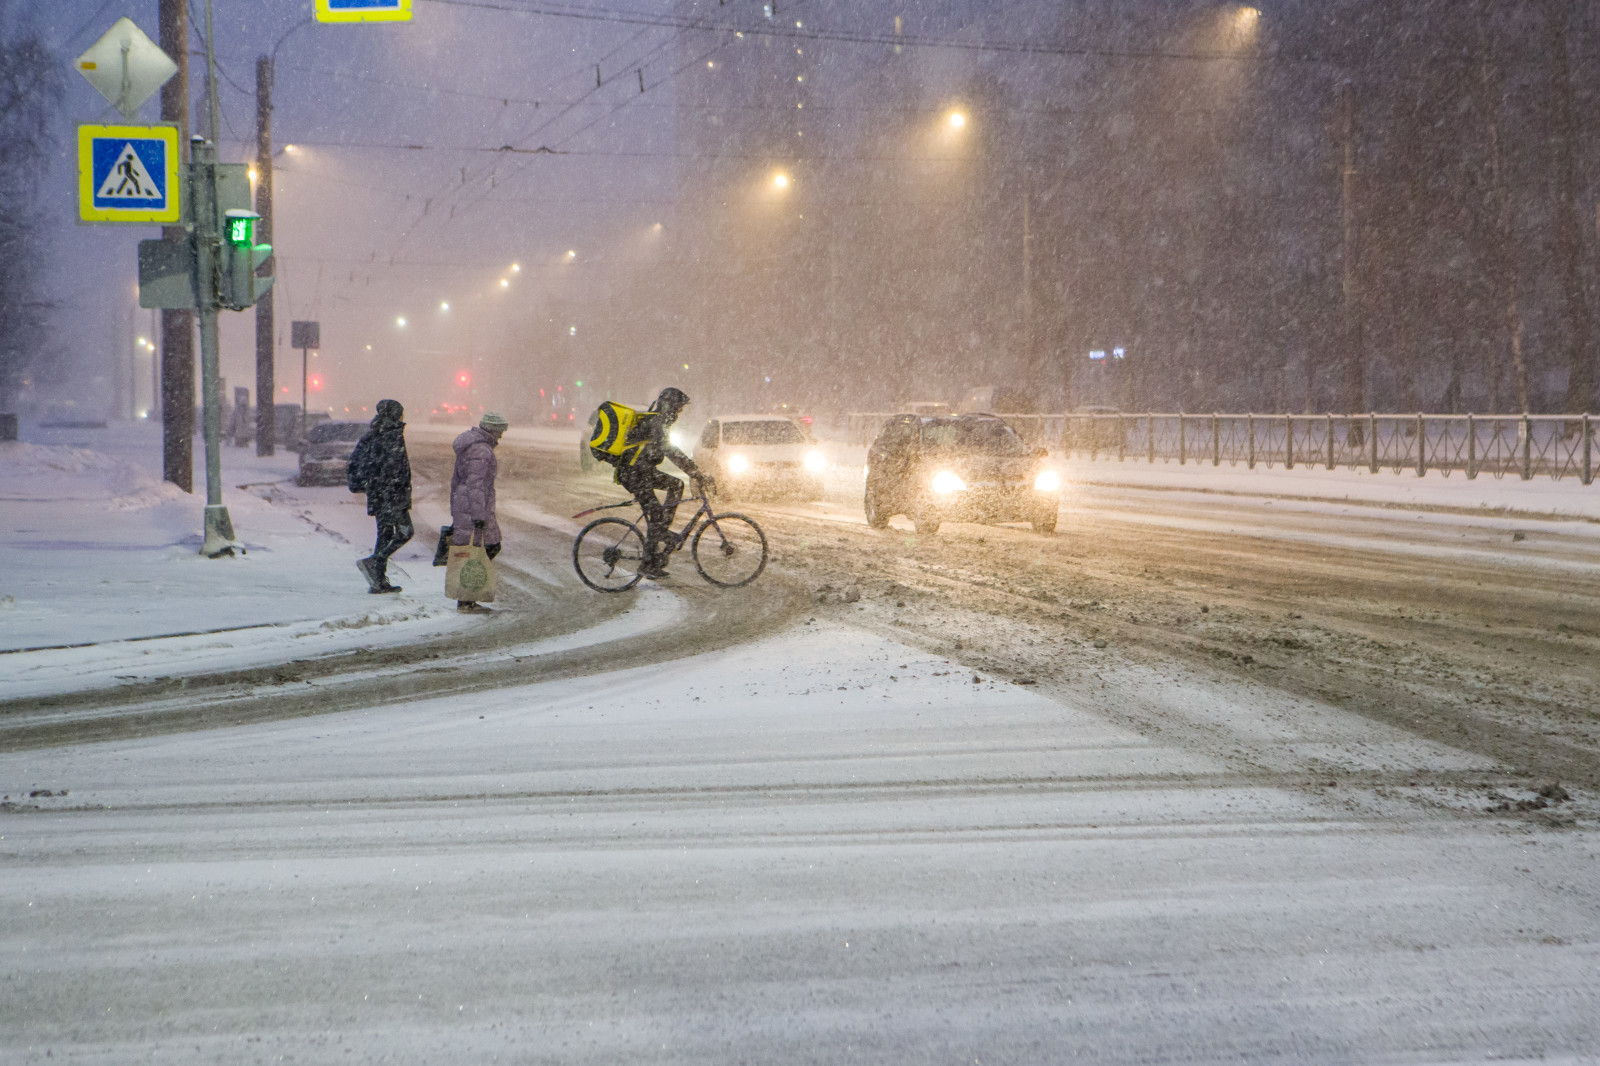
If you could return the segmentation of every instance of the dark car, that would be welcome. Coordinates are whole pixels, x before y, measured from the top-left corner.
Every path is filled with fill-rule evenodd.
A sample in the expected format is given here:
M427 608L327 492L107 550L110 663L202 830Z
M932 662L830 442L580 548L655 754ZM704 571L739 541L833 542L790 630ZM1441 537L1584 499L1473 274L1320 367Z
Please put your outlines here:
M1001 522L1028 521L1037 532L1047 533L1055 530L1060 502L1060 477L1046 462L1046 453L1029 448L1003 419L989 414L970 414L951 417L897 416L886 424L869 450L864 503L867 521L874 528L885 528L893 514L904 514L912 520L918 533L935 533L943 521Z
M327 421L310 427L305 438L301 441L297 484L302 486L317 485L345 485L349 457L355 446L370 427L368 422L354 421Z

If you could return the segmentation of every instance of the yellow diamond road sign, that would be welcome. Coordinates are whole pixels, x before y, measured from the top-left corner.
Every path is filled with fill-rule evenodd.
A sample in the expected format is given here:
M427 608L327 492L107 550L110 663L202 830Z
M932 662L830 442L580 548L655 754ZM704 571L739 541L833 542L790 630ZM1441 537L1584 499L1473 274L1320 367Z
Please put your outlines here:
M79 220L86 222L114 222L144 224L171 224L180 221L180 198L178 129L175 125L139 126L80 125L79 130Z
M360 22L409 21L411 17L412 0L316 0L316 18L323 22Z

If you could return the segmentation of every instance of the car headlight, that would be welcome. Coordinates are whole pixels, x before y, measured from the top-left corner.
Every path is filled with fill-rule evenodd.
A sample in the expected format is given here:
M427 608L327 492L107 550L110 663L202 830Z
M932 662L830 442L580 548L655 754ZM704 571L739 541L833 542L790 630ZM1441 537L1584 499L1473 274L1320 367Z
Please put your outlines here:
M1038 473L1034 482L1034 490L1042 492L1058 492L1061 487L1061 480L1059 474L1052 470L1045 470Z
M822 473L826 468L827 464L826 457L819 451L813 450L805 454L804 461L804 468L810 473Z
M676 448L682 448L684 442L677 430L671 430L668 435L670 444Z
M748 458L741 454L735 454L730 456L727 462L728 469L731 473L740 474L747 472L750 468L750 464Z
M948 495L963 491L968 487L960 476L951 471L945 470L935 474L931 483L932 488L937 494Z

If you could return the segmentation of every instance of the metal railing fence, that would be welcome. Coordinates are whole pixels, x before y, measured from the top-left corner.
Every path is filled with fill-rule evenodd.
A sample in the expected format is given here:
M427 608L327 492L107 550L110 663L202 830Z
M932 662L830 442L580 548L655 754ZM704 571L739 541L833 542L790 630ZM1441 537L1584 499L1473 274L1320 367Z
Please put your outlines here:
M1600 420L1590 415L1256 414L1121 413L1119 414L1001 415L1028 443L1068 456L1237 466L1340 468L1442 474L1464 473L1465 477L1577 478L1585 485L1593 484L1597 454L1595 436ZM861 413L847 416L846 429L851 443L869 444L893 414Z

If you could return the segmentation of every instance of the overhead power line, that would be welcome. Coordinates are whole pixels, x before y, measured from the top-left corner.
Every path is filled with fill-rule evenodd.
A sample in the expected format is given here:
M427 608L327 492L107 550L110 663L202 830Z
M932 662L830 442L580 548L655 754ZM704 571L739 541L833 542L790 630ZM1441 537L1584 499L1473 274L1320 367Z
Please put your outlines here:
M834 31L750 21L720 21L715 19L586 8L575 8L543 3L519 3L514 0L421 0L426 3L523 14L676 29L732 33L789 40L823 41L862 45L938 49L1061 57L1083 57L1207 61L1260 60L1260 53L1211 50L1182 50L1097 47L1050 42L979 40L911 34Z

